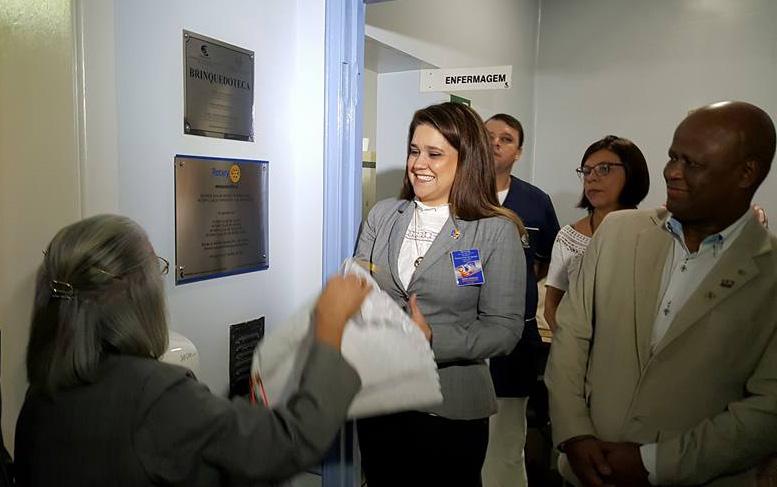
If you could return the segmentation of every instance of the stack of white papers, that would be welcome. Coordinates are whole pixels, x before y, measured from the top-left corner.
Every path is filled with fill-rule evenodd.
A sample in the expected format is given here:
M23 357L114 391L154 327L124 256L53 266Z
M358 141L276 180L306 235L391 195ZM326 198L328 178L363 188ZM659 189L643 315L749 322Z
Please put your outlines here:
M427 408L442 402L438 373L432 350L423 334L404 311L385 293L381 290L369 274L349 258L343 265L343 272L356 274L368 280L373 289L365 300L359 313L346 324L341 348L343 356L355 369L361 378L362 385L349 410L349 418L365 417L402 411ZM298 388L302 370L313 341L311 322L313 305L309 304L301 309L260 343L254 353L251 377L260 378L270 407L285 403ZM255 393L261 399L262 393L257 382Z

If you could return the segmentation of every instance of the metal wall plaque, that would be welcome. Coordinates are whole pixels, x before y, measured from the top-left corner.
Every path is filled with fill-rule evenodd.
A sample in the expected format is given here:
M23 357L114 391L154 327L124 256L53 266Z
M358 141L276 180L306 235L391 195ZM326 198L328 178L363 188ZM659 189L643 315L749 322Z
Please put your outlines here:
M269 267L268 246L268 161L260 161L175 155L175 208L176 260L175 264L176 284L184 283L265 269Z
M254 52L194 33L184 30L183 35L184 61L184 132L188 134L249 141L254 141L253 124L254 79Z

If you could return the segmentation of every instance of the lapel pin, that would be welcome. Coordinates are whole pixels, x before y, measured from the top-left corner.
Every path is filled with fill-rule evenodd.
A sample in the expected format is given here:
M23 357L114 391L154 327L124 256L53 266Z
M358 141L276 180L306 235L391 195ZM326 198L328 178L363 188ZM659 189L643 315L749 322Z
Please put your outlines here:
M735 282L735 281L728 279L724 279L720 281L720 286L726 288L730 288L734 286Z
M457 228L455 228L451 231L450 236L454 239L459 239L459 238L461 234L460 230Z

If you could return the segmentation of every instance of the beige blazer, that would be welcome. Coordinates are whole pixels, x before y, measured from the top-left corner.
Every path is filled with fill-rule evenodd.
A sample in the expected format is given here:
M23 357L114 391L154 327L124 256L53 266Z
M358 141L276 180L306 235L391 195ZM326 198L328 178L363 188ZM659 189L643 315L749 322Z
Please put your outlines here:
M598 230L583 259L580 275L560 304L546 379L550 396L550 409L554 439L557 444L576 435L592 435L611 441L657 442L657 477L661 484L728 486L751 485L755 477L754 467L777 449L777 240L753 219L747 222L740 235L688 300L652 355L650 349L651 332L660 300L661 273L673 240L663 226L668 216L666 210L635 210L612 213Z

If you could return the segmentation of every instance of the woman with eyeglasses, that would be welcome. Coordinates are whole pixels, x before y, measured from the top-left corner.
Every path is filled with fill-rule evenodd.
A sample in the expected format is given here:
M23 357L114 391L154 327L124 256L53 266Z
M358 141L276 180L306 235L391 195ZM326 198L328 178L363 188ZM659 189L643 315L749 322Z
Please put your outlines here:
M184 368L157 361L169 343L162 278L168 263L156 255L143 229L126 217L101 214L60 229L49 245L38 273L27 354L27 374L30 385L17 424L15 450L17 486L234 486L275 484L320 460L346 417L347 409L360 386L359 376L339 353L345 321L358 310L370 287L356 276L331 278L314 309L314 344L303 371L299 390L284 407L274 410L253 406L241 398L231 401L212 394Z
M639 148L630 140L612 135L608 135L590 145L584 153L581 164L576 170L583 183L583 193L577 206L586 210L587 215L571 225L567 225L561 228L554 243L546 284L544 317L553 331L556 326L555 316L557 308L571 281L575 276L579 261L586 249L594 233L607 214L617 210L635 208L645 197L649 189L649 174L645 158Z

